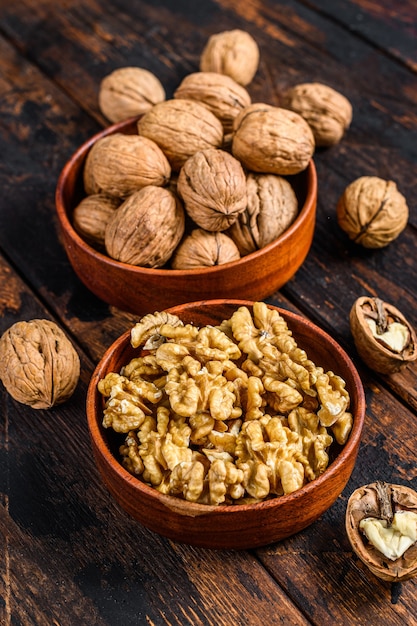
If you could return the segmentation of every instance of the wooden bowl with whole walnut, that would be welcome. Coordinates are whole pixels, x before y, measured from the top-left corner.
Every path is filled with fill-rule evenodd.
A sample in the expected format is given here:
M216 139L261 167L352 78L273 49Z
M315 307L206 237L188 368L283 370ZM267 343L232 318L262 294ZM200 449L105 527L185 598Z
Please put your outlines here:
M350 358L334 339L310 321L294 313L260 302L221 299L179 305L161 313L179 319L189 332L187 324L200 330L209 328L229 334L222 322L232 320L227 327L234 333L248 314L253 321L245 325L253 331L240 336L241 355L236 362L239 368L245 369L244 352L272 377L278 376L273 358L285 335L293 348L277 359L299 363L294 370L315 372L319 378L325 373L335 377L328 397L313 389L314 374L306 387L302 382L303 374L297 374L292 387L302 386L302 408L274 407L270 397L264 396L266 403L249 404L249 388L235 404L242 407L241 418L219 423L201 440L190 439L189 445L194 451L193 462L200 457L201 445L211 462L224 468L227 458L235 463L229 484L224 475L206 473L200 497L191 488L191 480L175 493L167 489L168 481L188 464L183 460L183 468L164 464L158 451L150 466L145 457L152 448L148 427L143 427L141 455L151 475L156 462L163 475L160 485L152 484L146 473L139 475L133 471L134 447L122 458L127 449L122 442L127 437L104 420L107 401L99 383L110 373L120 374L129 362L149 353L149 332L145 352L139 344L134 348L132 328L128 330L107 350L92 376L87 395L87 417L95 461L105 485L122 509L150 530L176 541L209 548L228 549L248 549L277 542L302 530L317 520L338 498L350 478L359 449L365 413L365 397L360 378ZM350 415L350 426L341 443L336 436L337 422L325 429L321 424L329 418L319 409L339 396L338 376L344 381L342 396L349 398L340 415ZM179 432L176 428L154 424L154 437L160 442L159 451ZM275 456L291 461L293 469L306 472L298 487L291 486L292 472L286 473L286 466L272 461ZM323 442L324 431L333 435L326 442L327 464L320 469L319 440ZM260 475L268 476L270 492L259 493ZM194 406L189 418L181 417L176 425L193 422L199 415ZM165 343L158 341L155 354L172 348L170 339ZM229 448L233 432L244 438L234 448ZM228 429L229 444L223 449L220 443L226 434L219 431ZM227 386L239 378L228 369ZM256 468L258 480L244 473L250 467ZM299 417L308 413L313 422L298 422ZM211 406L198 409L206 416L214 411ZM175 336L168 318L169 332L163 327L162 334ZM153 420L158 408L149 409L147 419ZM194 377L212 370L207 363ZM228 341L213 340L224 350ZM261 431L265 440L260 442L253 433ZM284 440L295 442L295 447L285 448ZM187 342L189 363L194 348ZM316 476L307 474L307 467L316 469ZM194 500L188 501L188 487L192 491ZM279 435L273 435L272 424L278 427ZM253 355L259 348L266 357ZM132 443L136 436L130 432L127 436ZM113 396L113 411L118 397L116 392ZM126 400L128 385L121 395ZM262 379L266 390L268 384L267 377ZM252 461L244 458L250 451ZM255 369L248 369L255 379ZM140 324L151 316L141 317ZM212 479L216 487L212 492Z
M317 180L315 167L312 159L305 170L287 177L295 193L298 203L298 215L284 232L271 242L258 249L226 263L188 269L174 269L170 261L159 267L149 267L115 259L80 235L74 227L74 210L86 195L83 174L88 153L99 140L116 134L135 135L137 130L138 117L112 125L88 140L75 152L64 167L59 178L56 191L56 207L62 242L74 271L87 288L102 300L121 309L141 315L186 302L205 299L246 297L251 300L260 300L272 294L293 277L304 261L311 246L315 226L317 191ZM191 219L185 218L185 234ZM152 194L146 199L152 207ZM165 189L176 182L169 181Z

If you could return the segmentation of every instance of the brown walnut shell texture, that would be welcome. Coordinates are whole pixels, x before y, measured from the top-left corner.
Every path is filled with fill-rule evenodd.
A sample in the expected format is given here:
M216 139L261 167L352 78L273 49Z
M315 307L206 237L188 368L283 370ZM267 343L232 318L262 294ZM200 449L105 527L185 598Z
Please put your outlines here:
M290 175L298 173L306 169L313 155L315 147L314 136L308 124L299 114L289 110L262 103L255 103L244 109L235 119L232 143L232 153L249 170L261 173L270 173L280 175Z
M226 75L213 72L197 72L188 75L184 78L174 93L174 98L186 99L198 101L207 106L212 113L221 121L225 133L230 133L233 128L233 121L240 111L251 104L251 98L247 90L230 77Z
M165 90L158 78L152 73L143 67L120 67L104 77L101 82L98 97L99 108L107 119L114 123L145 113L155 104L165 100Z
M156 105L138 121L138 130L140 135L151 139L160 146L170 163L173 170L178 171L189 157L201 150L220 147L223 140L223 127L219 119L202 103L178 98L165 101Z
M105 236L105 245L108 255L114 259L132 265L154 268L162 267L168 260L183 236L185 224L184 211L177 197L167 189L150 185L132 194L116 211L114 216L107 225Z
M258 46L256 42L248 32L238 29L220 32L213 35L209 38L202 52L200 59L200 70L204 72L215 72L227 75L234 79L238 83L244 86L248 85L252 80L258 68L260 55Z
M347 234L352 241L367 248L382 248L398 237L407 225L409 212L405 197L400 193L395 182L386 180L373 176L364 176L357 179L348 185L339 200L337 206L337 218L339 225Z
M236 244L242 257L267 245L277 238L288 228L298 215L298 203L296 195L289 181L283 177L271 174L258 174L250 172L247 177L247 206L227 232Z
M281 105L298 113L306 120L313 132L316 146L327 147L339 143L352 121L352 105L346 97L331 87L320 83L314 82L299 84L288 90L282 97Z
M188 159L182 168L179 175L177 185L178 194L183 200L187 213L199 227L209 231L219 231L226 230L237 218L239 214L245 209L247 201L245 174L241 165L233 156L223 150L215 149L210 149L198 152Z
M93 247L100 249L104 248L105 230L108 222L113 215L115 210L119 207L122 201L120 198L113 197L102 194L94 194L84 197L73 211L73 225L78 234L88 243Z
M366 320L367 313L376 313L377 309L376 303L376 299L368 296L362 296L355 301L350 312L350 326L355 345L360 356L365 363L373 370L382 374L391 374L399 371L404 367L417 359L417 339L415 331L400 311L394 306L386 302L382 303L387 318L400 323L407 327L410 337L409 343L401 353L397 353L382 345L374 336Z
M72 344L62 330L52 321L41 319L34 319L29 321L20 321L11 326L2 336L0 340L0 378L9 394L17 401L30 406L35 409L48 409L69 399L75 390L79 379L80 371L80 362L79 357Z
M164 186L170 178L171 170L168 160L156 143L145 137L116 133L99 139L88 152L84 168L84 186L87 194L105 193L107 195L123 198L148 185Z
M348 501L346 512L346 530L348 538L355 553L366 566L379 578L388 582L398 582L407 580L417 575L417 543L413 544L399 559L392 561L386 557L369 543L359 529L359 522L366 517L373 517L380 518L381 514L376 483L372 483L361 487L353 492ZM417 493L407 486L391 484L390 488L394 512L398 510L407 510L417 513Z
M240 259L239 250L231 238L222 232L209 232L202 229L194 229L180 244L176 250L172 258L171 265L173 269L193 269L203 267L210 267L220 265Z

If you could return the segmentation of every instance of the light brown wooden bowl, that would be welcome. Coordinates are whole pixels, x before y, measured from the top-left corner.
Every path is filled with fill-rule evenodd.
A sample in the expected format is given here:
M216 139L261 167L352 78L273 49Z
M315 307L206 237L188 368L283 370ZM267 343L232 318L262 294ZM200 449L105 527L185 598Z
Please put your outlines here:
M191 503L175 497L162 494L129 473L117 460L117 445L110 432L102 427L103 411L103 399L97 388L98 381L111 371L117 372L139 352L130 345L130 329L107 350L92 376L87 395L87 418L96 464L106 486L122 508L149 529L173 540L209 548L240 549L252 548L277 542L304 529L324 513L334 502L347 484L353 469L359 448L365 413L365 400L363 387L359 375L347 354L329 335L309 321L288 311L277 309L286 320L298 344L315 363L342 376L351 397L351 411L354 417L353 427L347 443L342 447L332 444L330 465L322 475L296 492L255 504L229 505L216 506ZM216 300L182 305L169 309L185 322L200 326L219 323L230 316L238 306L245 305L251 309L253 303L239 300Z
M116 132L136 134L136 118L110 126L83 144L68 161L61 172L56 189L56 207L62 242L74 271L89 290L104 301L121 309L142 315L182 303L204 299L245 297L254 301L262 299L276 291L292 277L303 263L311 246L315 225L317 194L317 177L313 160L305 171L289 178L298 197L300 212L293 224L276 240L263 248L240 259L223 265L191 270L153 269L134 266L114 260L92 248L75 231L72 224L72 212L84 195L82 176L83 165L88 151L98 139Z

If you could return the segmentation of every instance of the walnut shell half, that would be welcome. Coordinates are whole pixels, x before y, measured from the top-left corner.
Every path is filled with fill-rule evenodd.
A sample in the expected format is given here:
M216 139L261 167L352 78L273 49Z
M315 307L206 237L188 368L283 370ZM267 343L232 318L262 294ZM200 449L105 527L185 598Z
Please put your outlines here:
M407 580L417 575L417 542L408 548L401 557L393 561L387 558L366 539L360 529L360 522L366 518L384 519L387 504L393 510L388 513L400 511L411 511L417 514L417 493L412 489L402 485L380 483L376 482L360 487L352 493L347 503L346 516L346 532L351 545L355 553L374 575L383 580L390 582L398 582ZM390 502L385 501L384 491L386 492Z
M108 223L105 234L105 242L106 250L109 256L119 261L133 265L155 268L162 267L168 260L184 234L185 220L184 211L177 197L167 189L155 186L148 186L131 195L116 211L113 218Z
M48 409L69 399L73 393L78 383L80 372L80 362L77 352L65 334L54 322L43 319L34 319L29 321L20 321L11 326L2 336L0 340L0 378L9 394L17 401L37 409Z
M211 149L198 152L187 160L180 172L177 184L178 193L184 202L187 213L198 226L208 231L219 231L226 230L237 218L239 214L245 209L247 200L246 187L246 177L240 162L227 152L217 149Z
M367 248L382 248L398 237L407 225L409 211L405 197L400 193L395 182L386 180L373 176L364 176L357 179L348 185L339 200L337 206L337 218L339 225L347 234L352 241Z
M313 155L315 147L314 137L309 125L299 114L289 110L262 103L255 103L245 108L235 119L232 142L232 152L235 157L240 160L247 169L257 172L284 175L296 174L306 169Z
M406 319L398 309L392 305L377 298L362 296L355 301L350 312L350 327L357 350L363 361L374 371L384 374L393 374L417 359L417 338L414 330Z

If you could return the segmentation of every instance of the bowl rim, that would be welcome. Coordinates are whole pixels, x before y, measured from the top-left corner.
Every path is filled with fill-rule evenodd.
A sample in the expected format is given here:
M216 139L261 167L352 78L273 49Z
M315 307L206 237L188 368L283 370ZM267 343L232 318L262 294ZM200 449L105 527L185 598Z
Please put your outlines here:
M317 173L313 157L310 161L306 169L297 175L305 173L307 177L306 192L305 200L296 218L288 228L277 238L265 246L236 260L216 266L187 269L155 268L148 268L129 264L113 259L90 245L80 236L74 228L70 219L64 196L64 191L73 168L79 161L84 162L88 152L95 142L99 139L134 126L143 115L139 115L106 127L89 138L78 147L65 164L60 173L55 190L55 207L60 224L63 229L76 245L96 260L110 266L140 275L165 276L175 275L182 276L187 274L196 275L217 273L225 268L249 264L255 257L259 259L267 255L270 250L280 245L285 245L286 241L291 238L310 213L316 209L318 181Z
M350 371L357 397L353 425L348 439L335 458L321 475L294 492L281 496L274 497L261 502L242 504L227 504L213 505L190 502L177 497L161 493L126 470L112 453L105 439L103 430L95 410L96 400L101 401L97 386L98 380L103 377L106 363L115 350L127 344L130 340L131 329L126 331L112 343L102 356L91 377L87 392L86 407L87 421L91 439L99 451L106 464L120 479L129 483L134 487L138 494L142 493L152 498L156 498L168 508L183 514L196 516L216 513L216 515L237 515L249 510L261 511L280 506L287 506L310 494L337 473L339 469L352 455L356 458L358 451L365 419L366 401L362 382L355 365L342 346L324 330L304 316L271 304L266 303L268 307L278 311L290 323L294 320L308 328L337 350L340 357ZM233 299L220 299L189 302L165 309L168 312L182 308L203 307L209 303L211 306L229 304L236 306L253 306L253 301Z

